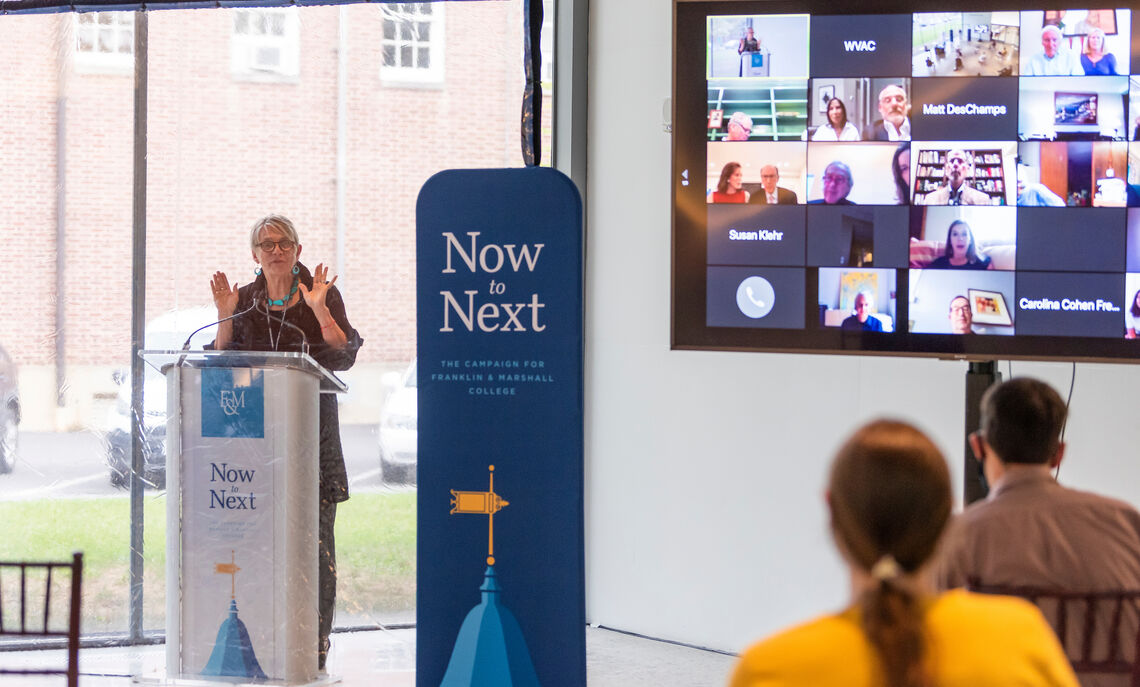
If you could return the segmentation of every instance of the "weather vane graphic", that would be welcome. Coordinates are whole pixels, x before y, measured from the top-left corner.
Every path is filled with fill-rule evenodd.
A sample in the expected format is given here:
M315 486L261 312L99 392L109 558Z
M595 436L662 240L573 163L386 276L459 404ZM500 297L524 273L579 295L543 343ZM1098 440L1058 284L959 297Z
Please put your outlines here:
M214 647L202 675L227 676L267 679L267 677L258 662L245 624L238 616L236 600L236 574L242 569L236 564L235 553L232 549L230 563L216 563L214 573L219 574L228 574L231 578L231 594L228 615L220 625Z
M494 492L494 465L489 465L489 489L484 492L450 490L451 496L451 507L450 514L484 514L488 516L488 550L487 565L494 565L494 514L506 507L510 503Z
M501 685L505 687L539 687L540 684L519 623L512 613L500 600L502 591L494 567L494 515L510 504L494 491L494 465L489 465L489 486L487 491L463 491L451 490L451 514L487 515L488 521L488 550L483 584L480 588L481 602L468 612L461 626L445 673L440 687L471 687L475 685Z
M219 563L215 565L215 573L220 574L229 574L231 577L231 599L236 599L236 573L242 569L235 564L234 550L231 550L231 563Z

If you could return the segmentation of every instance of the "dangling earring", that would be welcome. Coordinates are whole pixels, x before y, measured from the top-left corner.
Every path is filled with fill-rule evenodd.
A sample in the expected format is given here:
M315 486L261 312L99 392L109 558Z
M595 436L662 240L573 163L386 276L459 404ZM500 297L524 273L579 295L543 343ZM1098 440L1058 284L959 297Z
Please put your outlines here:
M292 274L296 275L299 274L299 265L295 264L292 269Z
M256 276L260 276L262 274L262 270L260 266L258 266L255 270L255 274Z

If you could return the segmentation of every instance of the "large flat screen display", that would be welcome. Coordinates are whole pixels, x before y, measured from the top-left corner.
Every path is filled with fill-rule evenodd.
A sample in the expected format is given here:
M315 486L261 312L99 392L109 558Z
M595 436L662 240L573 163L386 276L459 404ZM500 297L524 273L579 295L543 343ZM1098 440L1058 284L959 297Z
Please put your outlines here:
M1007 358L1140 360L1140 45L1136 14L1128 8L999 7L982 11L932 12L876 3L876 14L837 14L834 4L763 2L682 2L675 2L673 156L673 347L689 348L903 354L981 359Z

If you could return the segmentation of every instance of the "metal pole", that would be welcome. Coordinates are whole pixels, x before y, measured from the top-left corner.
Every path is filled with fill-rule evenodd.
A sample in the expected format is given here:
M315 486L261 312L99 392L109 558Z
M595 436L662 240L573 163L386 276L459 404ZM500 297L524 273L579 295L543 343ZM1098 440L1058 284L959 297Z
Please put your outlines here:
M66 311L65 307L66 271L66 179L67 175L66 162L66 146L67 100L61 92L57 100L56 146L57 172L56 203L56 254L55 313L55 353L56 399L57 407L65 407L66 369Z
M347 205L347 96L348 86L347 82L348 66L348 8L342 5L339 9L338 34L337 112L336 177L336 270L335 274L341 277L342 289L345 282L346 213Z
M984 479L978 462L973 456L968 437L972 433L980 428L980 401L985 392L990 386L1001 382L1001 374L998 372L994 360L984 362L970 362L966 377L965 440L963 501L965 506L987 496L989 488Z
M587 87L589 0L555 0L552 128L554 133L552 162L554 167L566 174L574 181L586 206L586 174Z
M147 67L148 23L145 11L135 11L135 56L133 200L132 268L131 373L131 442L130 517L130 576L129 631L132 641L140 640L143 635L143 510L144 443L143 424L145 415L143 406L144 364L138 354L144 345L145 299L146 274L145 265L146 254L147 124Z

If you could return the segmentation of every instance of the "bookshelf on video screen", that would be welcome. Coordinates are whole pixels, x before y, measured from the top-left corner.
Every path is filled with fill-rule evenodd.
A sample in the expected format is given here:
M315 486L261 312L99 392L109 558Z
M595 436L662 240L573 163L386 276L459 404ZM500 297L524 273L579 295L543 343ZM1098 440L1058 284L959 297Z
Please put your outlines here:
M677 2L674 42L673 195L673 346L680 348L876 353L993 359L1002 358L1140 360L1140 65L1137 14L1129 9L1012 7L980 11L853 14L781 2Z

